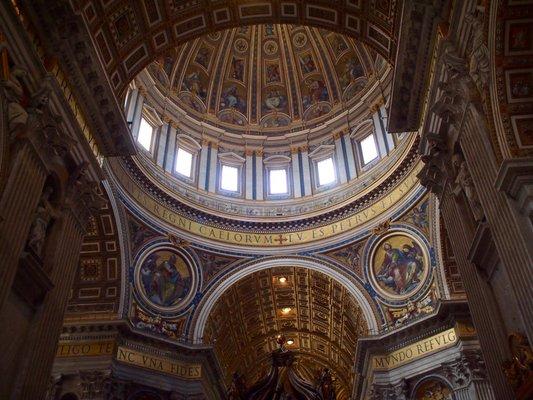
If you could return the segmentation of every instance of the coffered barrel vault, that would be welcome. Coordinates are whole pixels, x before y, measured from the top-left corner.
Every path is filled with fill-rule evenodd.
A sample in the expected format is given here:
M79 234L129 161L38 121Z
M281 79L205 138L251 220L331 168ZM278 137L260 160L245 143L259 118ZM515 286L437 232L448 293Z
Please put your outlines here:
M348 292L342 284L322 273L299 267L286 266L268 269L253 273L237 282L218 299L209 316L205 331L206 341L212 342L228 381L235 370L246 375L247 380L253 382L262 376L270 363L269 355L276 347L275 339L278 334L284 334L289 341L288 348L299 356L297 370L304 377L314 379L315 372L326 366L332 368L340 380L338 399L349 399L349 389L353 383L351 371L357 338L368 333L367 324L355 298Z

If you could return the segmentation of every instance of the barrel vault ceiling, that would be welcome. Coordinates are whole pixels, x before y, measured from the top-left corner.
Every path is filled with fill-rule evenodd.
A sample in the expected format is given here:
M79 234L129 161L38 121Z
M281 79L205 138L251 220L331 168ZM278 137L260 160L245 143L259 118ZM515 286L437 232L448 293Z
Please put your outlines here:
M252 383L267 373L270 363L270 352L277 348L275 338L280 333L293 342L286 347L295 352L299 374L311 381L315 379L317 372L326 367L333 369L340 398L347 398L353 383L352 369L357 338L367 334L367 324L356 301L340 283L322 273L303 268L287 266L268 269L254 273L240 280L224 293L217 302L207 321L205 334L207 341L212 343L226 378L230 382L232 372L238 372L244 374L248 383Z

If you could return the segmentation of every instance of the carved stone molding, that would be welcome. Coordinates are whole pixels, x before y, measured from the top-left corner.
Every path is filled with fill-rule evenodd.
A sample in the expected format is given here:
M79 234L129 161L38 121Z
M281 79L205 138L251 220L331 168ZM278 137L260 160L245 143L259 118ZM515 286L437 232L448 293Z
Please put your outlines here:
M471 26L471 35L468 50L468 56L469 60L468 64L469 70L469 74L471 78L478 90L480 95L484 97L487 91L489 80L490 65L489 60L489 51L486 43L484 26L485 12L484 7L478 6L476 10L468 14L465 18L465 22Z
M486 222L483 222L478 225L469 251L468 258L477 268L486 280L490 280L493 273L496 269L499 258L497 254L496 249L489 226Z
M119 104L114 94L95 48L90 45L91 40L81 16L77 16L68 2L56 2L52 3L39 1L37 2L24 2L23 13L37 30L36 34L40 37L47 52L58 60L61 68L69 78L69 83L75 90L78 101L94 133L99 147L105 156L135 154L135 146Z
M452 385L455 390L469 385L471 381L471 374L469 370L460 358L458 361L446 364L443 368L444 373L448 380Z
M58 393L60 391L62 382L62 375L60 374L55 374L50 377L49 384L44 399L47 400L53 400L57 399Z
M438 25L441 21L443 9L446 2L442 0L425 1L415 0L404 3L401 28L400 30L393 89L390 108L391 113L388 123L388 131L397 133L416 130L420 122L420 114L422 110L422 100L426 87L426 80L430 65L431 55Z
M90 216L97 212L105 205L106 201L98 192L99 184L93 181L88 177L87 168L87 164L84 163L77 166L71 173L67 183L64 210L70 209L74 217L77 219L80 229L85 230L86 226L89 221Z
M401 381L395 384L385 385L373 385L370 392L369 399L372 400L407 400L409 391L408 385L404 378Z
M462 352L459 358L454 361L444 364L442 370L447 379L451 383L454 390L466 387L474 380L482 380L486 379L486 370L484 361L480 349L468 350Z
M477 349L478 350L469 350L463 352L463 360L470 370L472 380L487 380L487 373L486 369L485 362L482 355L481 350Z
M110 370L93 370L95 371L89 370L80 370L79 373L80 381L79 385L80 387L81 399L86 399L88 400L102 398L104 391L104 384L110 375Z
M533 216L533 157L527 157L529 158L510 159L503 161L500 167L495 184L497 189L504 192L512 199L516 202L517 207L520 212L531 219Z

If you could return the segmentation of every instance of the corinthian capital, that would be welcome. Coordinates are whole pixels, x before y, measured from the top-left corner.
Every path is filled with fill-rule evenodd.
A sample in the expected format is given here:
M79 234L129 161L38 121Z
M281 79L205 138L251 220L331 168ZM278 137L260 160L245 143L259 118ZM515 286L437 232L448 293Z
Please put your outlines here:
M66 190L65 202L65 206L71 208L79 223L82 229L86 229L85 228L90 216L94 214L104 206L106 201L100 193L99 188L99 184L89 178L87 170L88 163L81 163L70 175Z
M406 400L408 395L408 384L403 378L401 381L395 384L383 385L373 385L370 391L369 398L371 400Z

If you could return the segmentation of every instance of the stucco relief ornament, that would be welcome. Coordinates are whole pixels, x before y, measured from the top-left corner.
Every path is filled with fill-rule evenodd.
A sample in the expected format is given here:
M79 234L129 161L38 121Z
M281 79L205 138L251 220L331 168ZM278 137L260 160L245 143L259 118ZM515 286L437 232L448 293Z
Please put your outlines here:
M51 153L62 158L66 156L77 142L64 131L61 130L59 125L62 120L60 116L52 114L43 122L43 128L42 130L44 138L44 145L45 149L51 151Z
M70 201L82 206L87 216L101 209L105 205L106 201L99 192L99 185L97 182L90 180L87 171L88 163L85 162L78 165L73 171L69 177L66 192L66 198Z
M2 90L2 97L4 97L7 103L7 117L9 130L11 133L17 130L20 126L24 126L27 122L28 114L25 108L22 104L25 94L23 86L21 82L21 78L27 75L26 71L15 66L10 72L7 80L0 80L0 87Z
M439 83L439 87L442 91L444 96L452 99L452 103L457 104L463 111L468 103L472 103L478 109L480 105L480 93L474 78L472 76L471 65L471 61L460 56L456 47L452 42L447 41L442 43L442 52L439 60L444 64L449 73L448 79ZM456 119L451 121L456 127L460 121L455 114Z
M475 220L480 223L484 218L484 212L482 207L475 187L469 171L466 162L461 154L457 153L453 155L452 161L455 174L455 178L453 191L456 196L460 193L461 189L465 193L471 210Z
M422 155L422 161L426 164L420 172L419 171L418 177L423 185L438 196L441 195L444 187L444 183L446 176L446 160L448 160L445 139L438 134L429 132L426 136L428 144L428 154Z
M472 36L469 53L469 73L481 95L483 98L488 84L490 68L489 57L489 51L485 41L483 25L484 25L484 8L479 6L476 11L467 15L465 19L466 23L470 25L472 30Z
M461 117L464 111L465 101L465 97L467 90L467 67L466 62L459 54L454 44L450 42L444 42L442 46L442 51L440 59L448 71L449 75L447 80L439 82L438 87L440 90L440 96L435 102L432 108L433 112L453 125L456 126L460 123Z
M407 400L408 390L408 384L403 378L400 382L395 385L391 385L383 386L373 385L370 391L369 398L371 400Z
M465 361L464 357L461 357L455 361L448 363L444 365L443 370L444 374L448 380L452 385L454 389L458 389L469 385L471 381L472 377L470 369L469 370L468 365Z
M105 382L109 378L110 374L109 370L84 370L79 372L80 380L79 386L81 393L81 399L91 399L96 398L102 396L104 389Z

